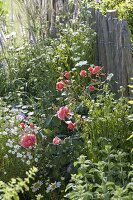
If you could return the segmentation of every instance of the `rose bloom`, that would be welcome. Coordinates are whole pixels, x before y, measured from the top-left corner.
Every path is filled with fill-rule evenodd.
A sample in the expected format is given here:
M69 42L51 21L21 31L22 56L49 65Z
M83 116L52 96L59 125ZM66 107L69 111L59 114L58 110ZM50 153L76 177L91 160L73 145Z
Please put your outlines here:
M34 128L34 124L32 123L30 123L30 128L34 129L32 128Z
M88 69L92 74L92 72L94 68L93 67L89 67Z
M67 79L70 79L71 75L69 71L67 71L64 73L64 77Z
M19 143L22 147L27 148L34 146L37 140L36 137L36 135L32 133L27 133L23 134L20 138L20 142Z
M98 74L96 73L100 72L101 69L103 69L99 66L94 66L96 67L89 67L88 70L93 74Z
M75 127L75 123L74 123L70 121L69 121L65 123L69 124L68 125L68 129L73 130Z
M57 115L60 120L64 120L64 119L69 117L70 113L70 111L68 107L66 106L62 106L64 107L60 107L59 111L57 111Z
M21 128L24 129L25 127L25 123L23 122L21 123L20 124Z
M63 81L59 81L61 82L57 82L56 85L56 90L62 90L63 89L65 85Z
M87 73L87 71L85 70L81 70L80 72L80 76L85 77Z
M94 91L95 89L96 88L92 85L90 86L89 87L89 91Z
M56 136L57 137L53 138L53 144L56 145L60 144L61 140L61 139Z

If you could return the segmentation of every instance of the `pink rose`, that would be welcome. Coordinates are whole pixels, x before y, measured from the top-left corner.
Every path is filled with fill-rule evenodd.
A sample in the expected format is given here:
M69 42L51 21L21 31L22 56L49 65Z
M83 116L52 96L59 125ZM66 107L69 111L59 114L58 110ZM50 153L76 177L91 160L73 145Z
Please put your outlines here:
M23 122L21 123L20 124L21 128L24 129L25 127L25 123Z
M96 88L92 85L90 86L89 87L89 91L94 91L95 89Z
M61 140L61 139L56 136L57 137L53 138L53 144L56 145L60 144Z
M66 71L64 74L64 77L68 79L72 76L71 75L70 72Z
M80 72L80 76L85 77L87 73L87 71L85 70L81 70Z
M75 127L75 123L74 123L70 121L69 121L65 123L69 124L68 125L68 129L73 130Z
M96 67L89 67L88 70L93 74L98 74L96 73L100 72L101 69L103 69L99 66L94 66Z
M91 71L91 74L94 68L93 67L89 67L88 69L90 73Z
M65 85L63 81L59 81L61 82L57 82L56 85L56 90L62 90L63 89Z
M101 71L99 70L103 69L99 66L95 66L93 72L91 73L95 74L99 72Z
M64 107L60 107L59 111L57 111L57 115L60 120L64 120L64 119L69 117L70 113L70 111L67 106L62 106Z
M31 146L35 145L37 138L36 140L36 135L32 133L27 133L23 134L20 138L20 142L19 143L22 147L26 148L33 147Z
M32 123L30 123L30 128L33 129L34 128L34 124Z

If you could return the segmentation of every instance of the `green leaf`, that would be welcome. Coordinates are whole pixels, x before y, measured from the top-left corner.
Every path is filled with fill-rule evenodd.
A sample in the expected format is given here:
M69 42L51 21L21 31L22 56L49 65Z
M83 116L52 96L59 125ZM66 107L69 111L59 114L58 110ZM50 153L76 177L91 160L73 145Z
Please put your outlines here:
M133 132L132 135L128 138L126 139L129 140L133 138Z
M133 100L129 100L131 101L128 101L129 104L133 105Z
M49 125L50 125L53 119L53 116L49 116L46 120L46 124L45 124L47 128Z
M129 88L133 88L133 85L128 85Z

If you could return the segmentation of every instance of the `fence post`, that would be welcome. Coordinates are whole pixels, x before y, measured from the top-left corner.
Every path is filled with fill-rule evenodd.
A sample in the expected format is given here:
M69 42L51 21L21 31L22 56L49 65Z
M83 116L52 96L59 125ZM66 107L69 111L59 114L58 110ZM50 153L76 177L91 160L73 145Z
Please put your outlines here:
M102 15L100 11L96 9L95 14L96 27L95 29L97 33L97 45L96 50L97 48L96 57L96 64L103 66L106 72L109 73L113 73L114 75L114 81L118 82L118 84L114 83L112 86L116 93L119 88L119 86L124 86L125 88L125 95L132 95L129 91L128 85L130 84L130 78L133 77L133 63L131 47L130 34L130 30L129 32L127 21L123 20L119 20L117 17L117 10L108 10L106 14L106 16Z

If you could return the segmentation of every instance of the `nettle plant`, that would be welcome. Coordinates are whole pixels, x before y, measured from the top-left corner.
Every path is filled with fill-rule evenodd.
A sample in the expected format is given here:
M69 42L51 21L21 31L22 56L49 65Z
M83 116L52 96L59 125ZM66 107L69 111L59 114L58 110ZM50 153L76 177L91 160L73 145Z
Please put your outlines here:
M131 106L128 104L128 100L124 97L122 95L119 99L115 99L115 97L113 93L109 90L108 85L104 85L103 92L104 90L103 94L99 94L95 100L87 100L85 105L87 106L88 110L87 115L83 118L85 118L85 122L83 124L83 129L82 129L84 133L83 137L86 142L86 151L91 153L92 153L92 158L96 161L99 157L99 150L103 148L105 144L111 144L114 149L123 149L124 152L130 153L132 146L131 140L127 140L131 134L132 130L132 122L129 118L129 114L133 113L132 112Z
M19 196L20 193L24 193L25 191L29 191L29 184L32 179L34 179L34 177L37 172L37 168L33 167L27 172L26 173L27 177L23 179L19 178L13 178L8 182L7 183L2 181L0 181L0 199L11 200L9 199L18 200L20 199ZM37 195L39 196L36 196L36 199L41 199L41 195Z
M112 150L110 146L105 146L104 152L106 159L103 158L103 160L96 163L91 160L88 160L85 155L81 155L78 159L74 164L74 165L77 169L77 173L72 175L70 183L67 185L66 190L67 193L65 197L68 199L75 200L79 200L77 199L83 200L88 199L86 200L97 199L102 200L109 199L113 200L116 199L132 199L133 193L132 179L133 177L133 166L131 166L125 158L126 158L126 153L119 151Z

